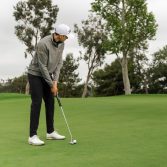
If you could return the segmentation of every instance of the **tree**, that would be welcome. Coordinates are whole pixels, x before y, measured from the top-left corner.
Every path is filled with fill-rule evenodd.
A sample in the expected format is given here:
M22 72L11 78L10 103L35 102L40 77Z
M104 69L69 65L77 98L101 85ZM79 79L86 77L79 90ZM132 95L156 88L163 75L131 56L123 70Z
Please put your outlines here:
M109 65L107 63L104 68L105 69L100 69L95 71L93 74L93 79L95 87L95 95L98 96L105 96L118 95L123 94L123 83L121 70L119 60L117 59Z
M20 93L25 93L25 86L27 82L27 76L28 75L24 74L18 77L12 78L14 79L9 79L5 82L3 82L3 84L0 88L0 92L5 92Z
M148 45L148 40L152 40L156 33L157 25L153 14L147 10L147 4L145 0L109 0L111 1L105 0L94 0L96 1L92 3L92 10L101 16L107 23L106 29L108 29L109 33L109 35L105 43L106 49L112 53L112 54L116 54L120 61L122 69L122 73L124 85L124 90L126 95L131 93L131 89L128 72L128 59L134 51L144 49L142 48L147 49Z
M98 96L105 96L118 95L123 94L123 81L122 77L121 66L119 60L118 58L109 65L107 63L103 69L96 70L93 74L93 79L95 88L95 95ZM143 93L145 90L145 68L141 66L144 65L143 55L138 55L132 54L136 56L134 58L134 56L128 59L129 65L128 64L129 77L131 81L131 84L133 93Z
M85 50L85 52L81 54L82 59L87 63L88 71L85 83L84 88L82 95L82 97L85 97L87 93L88 88L88 84L91 78L93 72L97 67L101 66L105 57L105 51L103 47L103 43L105 38L106 38L104 26L105 25L101 18L92 14L91 13L88 17L88 19L84 21L82 21L82 26L80 29L76 24L75 27L74 32L77 33L78 37L79 45L83 46L83 47Z
M131 56L129 56L130 58L128 60L128 66L129 78L131 82L131 86L133 94L134 93L141 93L146 92L144 93L148 94L148 75L147 71L148 67L148 59L144 51L142 52L137 51L139 52L134 53L136 52L131 53Z
M19 77L15 77L12 82L11 85L11 91L14 92L21 93L25 93L25 86L27 82L27 76L28 75L24 74L23 75Z
M150 93L167 93L167 45L161 49L153 54L153 60L148 71L149 75L149 89Z
M82 21L82 28L79 28L76 24L74 32L77 33L78 37L79 44L84 47L85 51L83 54L81 51L81 58L86 62L88 67L88 71L86 79L84 86L84 91L83 89L82 97L85 97L87 94L89 81L90 81L93 71L99 66L101 66L105 57L105 55L104 57L105 51L103 47L103 42L106 37L105 34L104 23L101 18L96 16L91 13L88 17L88 19L84 21Z
M25 56L26 58L29 54L33 57L36 45L41 38L49 34L53 28L52 26L56 21L58 10L58 9L57 5L52 5L52 1L50 0L29 0L25 1L19 1L14 8L14 12L13 14L18 24L18 25L15 26L15 33L19 40L25 44L26 46Z
M77 95L76 94L75 90L76 92L78 82L80 82L79 75L76 71L77 70L79 65L77 60L73 58L73 54L69 53L70 54L67 54L66 58L63 62L63 65L60 72L59 83L60 81L59 85L60 91L63 97L69 97Z

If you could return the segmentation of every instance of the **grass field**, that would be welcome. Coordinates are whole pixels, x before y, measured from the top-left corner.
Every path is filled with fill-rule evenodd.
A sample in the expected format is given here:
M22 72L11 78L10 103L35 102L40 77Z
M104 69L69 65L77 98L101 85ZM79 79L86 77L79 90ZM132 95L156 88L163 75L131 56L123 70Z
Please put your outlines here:
M55 125L60 133L66 135L67 139L63 141L48 141L45 139L46 131L44 105L41 114L38 135L45 141L46 145L41 147L30 146L27 142L29 127L29 114L30 98L23 95L11 94L0 94L0 167L167 167L167 95L139 95L123 96L96 98L85 98L87 99L76 98L62 99L62 102L64 110L73 133L78 142L76 145L72 145L68 144L70 139L62 116L58 105L56 106L55 121Z

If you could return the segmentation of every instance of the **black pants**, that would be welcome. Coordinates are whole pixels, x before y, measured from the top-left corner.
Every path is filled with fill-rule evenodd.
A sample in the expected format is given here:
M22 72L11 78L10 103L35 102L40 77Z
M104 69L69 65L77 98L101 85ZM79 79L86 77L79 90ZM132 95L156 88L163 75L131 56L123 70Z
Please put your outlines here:
M45 103L46 121L47 129L47 133L52 133L54 130L54 97L52 93L51 94L51 89L50 87L42 77L36 76L29 74L28 73L28 78L30 86L30 91L32 103L31 104L30 123L30 137L34 136L32 135L37 135L37 131L39 123L40 112L41 108L42 100L43 99Z

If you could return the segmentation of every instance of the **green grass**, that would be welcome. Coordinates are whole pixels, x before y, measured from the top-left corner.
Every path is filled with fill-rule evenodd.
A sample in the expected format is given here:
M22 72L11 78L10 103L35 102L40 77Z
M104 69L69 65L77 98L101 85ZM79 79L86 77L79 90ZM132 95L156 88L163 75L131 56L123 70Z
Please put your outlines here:
M47 141L45 138L46 133L44 104L41 113L38 135L45 141L46 145L41 147L27 145L29 126L29 118L30 98L24 95L10 94L0 94L0 167L73 167L167 167L167 95L139 95L123 96L96 98L90 98L82 99L76 98L62 99L62 102L64 110L73 133L78 142L76 145L72 145L68 144L70 139L62 116L58 105L56 106L55 121L56 126L60 133L65 134L67 139L63 141Z

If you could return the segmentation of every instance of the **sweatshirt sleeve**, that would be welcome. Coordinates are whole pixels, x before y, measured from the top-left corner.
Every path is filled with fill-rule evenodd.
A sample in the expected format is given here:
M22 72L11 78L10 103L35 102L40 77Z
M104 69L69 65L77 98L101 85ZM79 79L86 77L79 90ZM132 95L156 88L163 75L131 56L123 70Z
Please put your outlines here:
M53 86L53 82L50 75L47 67L48 61L48 51L45 45L45 44L39 42L37 46L36 55L37 53L37 59L40 71L41 71L42 76L51 88Z
M63 60L62 55L63 57L64 44L61 46L61 49L59 61L55 70L53 73L53 80L58 82L60 71L63 64Z

